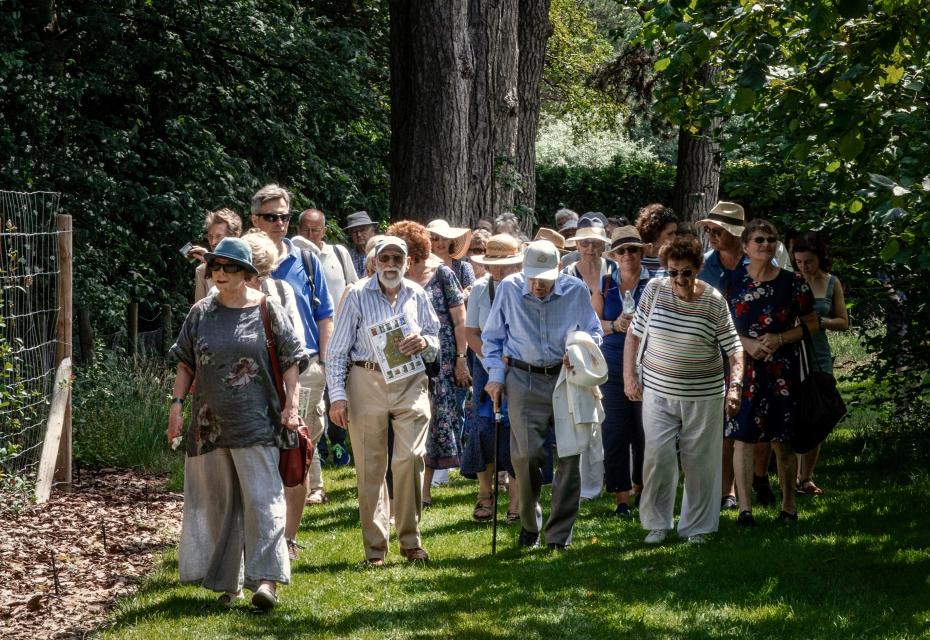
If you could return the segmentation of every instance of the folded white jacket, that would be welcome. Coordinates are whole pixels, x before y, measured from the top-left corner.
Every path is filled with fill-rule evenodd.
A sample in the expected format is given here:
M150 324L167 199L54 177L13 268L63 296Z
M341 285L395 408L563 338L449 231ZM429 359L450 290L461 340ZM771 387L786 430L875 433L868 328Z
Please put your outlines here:
M599 426L604 418L604 413L599 386L607 380L607 366L606 361L598 346L587 332L576 331L570 333L566 342L566 349L572 368L563 367L558 379L553 397L553 406L557 451L560 457L576 456L587 450L593 463L603 460L603 451Z

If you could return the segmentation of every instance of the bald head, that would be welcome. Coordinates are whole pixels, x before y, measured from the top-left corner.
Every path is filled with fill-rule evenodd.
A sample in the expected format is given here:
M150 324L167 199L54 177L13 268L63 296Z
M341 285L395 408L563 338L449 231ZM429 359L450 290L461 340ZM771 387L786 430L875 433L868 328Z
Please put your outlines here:
M311 208L302 212L299 218L298 225L298 234L312 242L317 246L322 248L326 232L326 227L325 216L321 210Z

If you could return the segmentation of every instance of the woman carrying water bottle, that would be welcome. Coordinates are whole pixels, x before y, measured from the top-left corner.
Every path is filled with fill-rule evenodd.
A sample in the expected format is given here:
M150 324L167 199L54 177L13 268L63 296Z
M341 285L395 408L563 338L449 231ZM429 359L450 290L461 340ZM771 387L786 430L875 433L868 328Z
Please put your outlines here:
M643 448L644 437L640 402L630 401L623 392L623 356L626 333L643 291L650 278L648 269L641 264L643 243L636 228L628 225L615 229L612 234L608 257L620 267L601 279L600 295L592 296L592 303L599 318L605 335L601 348L608 364L608 379L601 387L606 417L602 425L606 490L616 496L615 514L620 518L631 517L629 502L631 491L637 494L642 490Z

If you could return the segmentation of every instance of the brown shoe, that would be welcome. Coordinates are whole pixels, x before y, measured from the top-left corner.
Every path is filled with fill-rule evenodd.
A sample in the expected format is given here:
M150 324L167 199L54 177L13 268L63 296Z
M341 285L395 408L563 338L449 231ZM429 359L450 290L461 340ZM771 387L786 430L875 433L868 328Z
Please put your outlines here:
M414 547L416 548L404 549L400 549L401 554L410 562L426 562L430 559L428 553L422 547Z
M328 499L324 489L321 488L311 489L306 499L306 504L315 505L326 503Z
M365 560L365 564L369 567L380 567L384 566L384 558L370 558Z

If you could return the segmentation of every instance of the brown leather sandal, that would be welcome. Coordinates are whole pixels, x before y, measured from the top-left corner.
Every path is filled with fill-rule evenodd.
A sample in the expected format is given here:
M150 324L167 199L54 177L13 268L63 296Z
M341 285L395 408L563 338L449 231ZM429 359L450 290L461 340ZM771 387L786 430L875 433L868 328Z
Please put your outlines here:
M493 516L493 502L491 496L479 496L473 512L473 520L480 522L485 522L491 520Z

